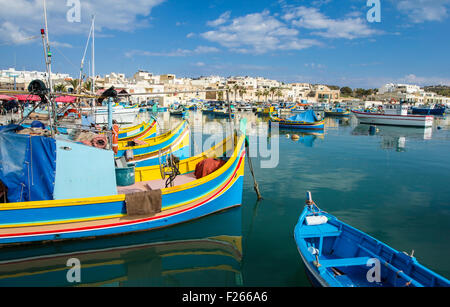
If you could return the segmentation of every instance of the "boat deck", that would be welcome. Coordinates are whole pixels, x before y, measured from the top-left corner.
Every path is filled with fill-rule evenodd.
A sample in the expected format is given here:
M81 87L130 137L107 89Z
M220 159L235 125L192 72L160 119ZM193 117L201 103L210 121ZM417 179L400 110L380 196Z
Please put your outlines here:
M117 188L119 195L125 194L129 194L146 191L152 190L156 190L165 188L165 184L166 180L159 179L157 180L148 181L140 182L136 182L134 185L122 187ZM194 173L190 173L186 174L177 176L174 181L174 186L182 185L196 180Z

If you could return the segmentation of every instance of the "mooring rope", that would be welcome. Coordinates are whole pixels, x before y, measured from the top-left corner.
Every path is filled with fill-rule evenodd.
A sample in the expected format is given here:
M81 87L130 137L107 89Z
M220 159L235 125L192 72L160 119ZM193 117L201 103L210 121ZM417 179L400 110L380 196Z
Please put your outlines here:
M247 153L248 162L250 171L252 175L254 184L254 189L257 195L258 201L263 199L261 195L259 190L259 186L255 178L254 172L251 160L249 148L249 142L246 138L245 140L245 144Z

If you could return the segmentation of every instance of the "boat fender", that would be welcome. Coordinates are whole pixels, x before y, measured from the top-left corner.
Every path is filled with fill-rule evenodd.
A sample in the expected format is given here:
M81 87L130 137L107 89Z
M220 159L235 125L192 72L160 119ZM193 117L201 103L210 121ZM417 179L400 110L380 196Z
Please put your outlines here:
M118 152L118 142L119 130L119 126L116 124L114 124L112 130L112 148L115 154L119 153Z
M310 216L306 217L306 223L308 226L319 225L325 224L328 222L328 218L327 217L322 215L323 216Z

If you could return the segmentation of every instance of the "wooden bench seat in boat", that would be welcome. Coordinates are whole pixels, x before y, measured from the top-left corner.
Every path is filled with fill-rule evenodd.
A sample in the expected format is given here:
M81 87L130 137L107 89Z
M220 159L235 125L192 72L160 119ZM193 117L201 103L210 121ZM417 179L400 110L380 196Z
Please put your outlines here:
M342 233L341 232L338 228L328 223L326 224L318 225L304 226L299 233L300 238L318 238L329 237L338 236Z
M353 266L366 265L370 258L371 257L357 257L353 258L348 258L332 259L320 260L320 262L321 266L326 267L344 267Z

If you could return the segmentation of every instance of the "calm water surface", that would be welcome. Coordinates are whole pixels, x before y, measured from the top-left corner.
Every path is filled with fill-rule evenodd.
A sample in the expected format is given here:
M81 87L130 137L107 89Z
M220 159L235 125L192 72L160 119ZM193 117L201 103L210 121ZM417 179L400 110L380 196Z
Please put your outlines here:
M279 162L276 168L265 169L260 167L260 162L267 158L252 157L256 178L264 199L257 203L252 180L247 164L245 176L242 207L233 209L169 229L112 238L2 250L0 260L28 257L27 261L0 264L0 286L17 285L37 286L54 285L58 286L73 285L67 282L67 260L73 256L81 261L81 284L101 286L310 286L293 238L294 227L303 208L306 191L311 191L315 202L324 210L400 251L414 252L419 262L446 277L450 277L450 187L450 128L448 119L438 119L432 129L425 129L379 126L376 135L369 135L369 125L358 125L355 118L346 119L327 118L324 134L306 134L285 130L266 138L271 144L279 143ZM250 128L260 123L264 127L266 120L247 114ZM164 116L160 122L166 130L180 120ZM199 120L204 123L212 122L209 118L196 117L191 113L190 120L195 127ZM297 133L301 138L294 142L289 136ZM49 255L43 259L37 256Z

